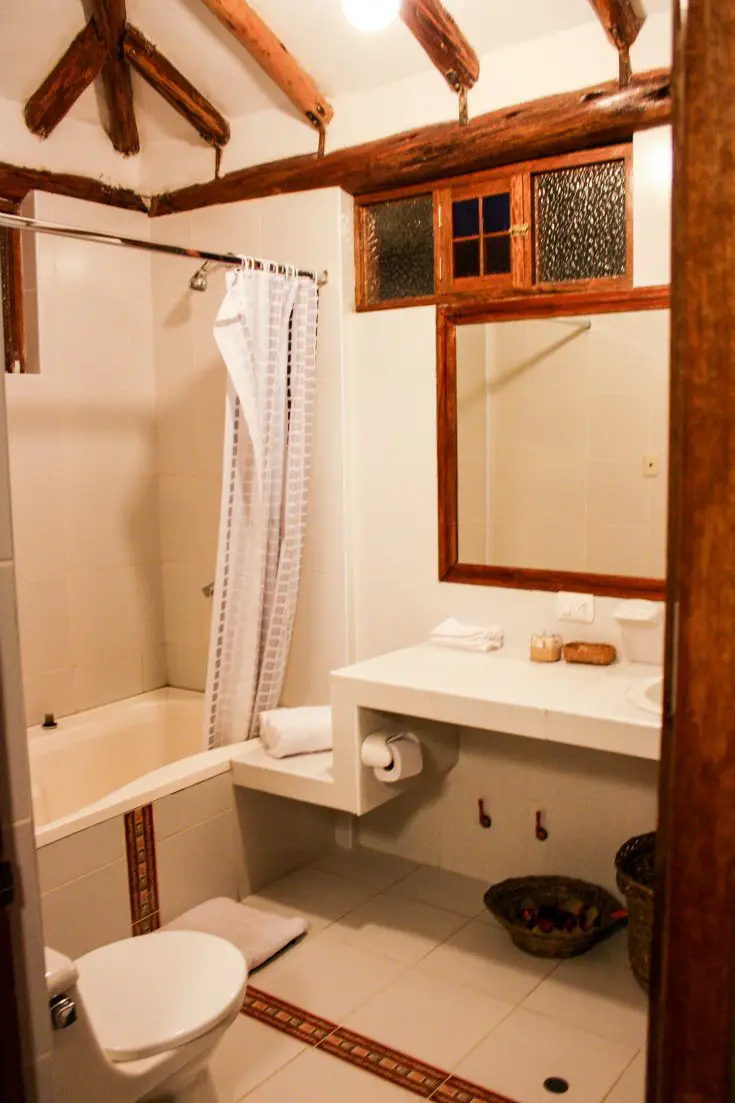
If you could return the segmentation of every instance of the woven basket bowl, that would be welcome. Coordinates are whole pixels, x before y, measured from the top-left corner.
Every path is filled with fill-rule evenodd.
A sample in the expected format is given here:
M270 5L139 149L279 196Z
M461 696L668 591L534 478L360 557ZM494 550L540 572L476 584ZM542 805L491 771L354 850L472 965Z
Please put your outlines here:
M623 909L620 902L602 887L575 879L558 876L533 876L507 880L490 887L485 894L484 901L489 910L510 934L513 941L519 948L532 955L547 958L569 958L585 953L597 943L609 937L627 923L624 918L613 919L612 914ZM532 900L535 907L545 904L555 904L563 907L571 899L580 899L596 906L600 914L600 926L588 932L577 931L569 933L556 931L546 934L529 930L522 921L521 914Z
M621 892L625 895L629 912L629 958L634 975L644 990L648 991L650 979L654 901L654 869L656 833L653 832L633 837L623 844L616 856L617 882Z

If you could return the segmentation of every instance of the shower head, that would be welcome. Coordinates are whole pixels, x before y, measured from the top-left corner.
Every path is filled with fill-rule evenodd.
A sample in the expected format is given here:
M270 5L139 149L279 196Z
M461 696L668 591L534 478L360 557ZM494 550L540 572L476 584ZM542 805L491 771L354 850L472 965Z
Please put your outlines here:
M208 284L207 272L211 262L206 261L195 273L192 277L189 283L190 289L194 291L199 291L203 292L207 290Z

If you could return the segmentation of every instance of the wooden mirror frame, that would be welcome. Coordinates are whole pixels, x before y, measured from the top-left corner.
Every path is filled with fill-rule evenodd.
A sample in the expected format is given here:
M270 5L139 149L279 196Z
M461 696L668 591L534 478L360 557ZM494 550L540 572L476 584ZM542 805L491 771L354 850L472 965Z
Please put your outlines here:
M456 379L456 327L463 324L562 317L583 313L594 314L666 309L670 307L670 289L667 285L611 291L527 295L477 304L439 308L437 315L437 404L439 579L447 582L553 591L565 590L589 592L602 596L664 599L667 580L581 572L472 564L459 562L457 416Z

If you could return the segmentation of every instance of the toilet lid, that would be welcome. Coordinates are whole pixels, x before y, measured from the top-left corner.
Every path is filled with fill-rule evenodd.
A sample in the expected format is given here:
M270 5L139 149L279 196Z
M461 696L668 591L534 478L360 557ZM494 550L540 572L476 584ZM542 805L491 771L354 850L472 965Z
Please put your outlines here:
M247 981L247 967L242 953L229 942L204 932L162 931L104 946L76 960L79 976L78 987L99 1043L112 1061L121 1062L151 1056L200 1037L222 1020L242 1001Z

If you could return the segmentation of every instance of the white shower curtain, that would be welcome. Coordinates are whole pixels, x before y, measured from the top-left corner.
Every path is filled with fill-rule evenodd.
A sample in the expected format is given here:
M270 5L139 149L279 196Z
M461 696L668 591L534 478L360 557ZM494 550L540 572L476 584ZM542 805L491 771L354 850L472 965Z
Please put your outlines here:
M227 292L215 325L215 337L228 371L222 506L205 713L205 740L209 748L257 737L259 712L278 706L292 637L304 544L314 409L318 293L314 280L243 268L228 274Z

